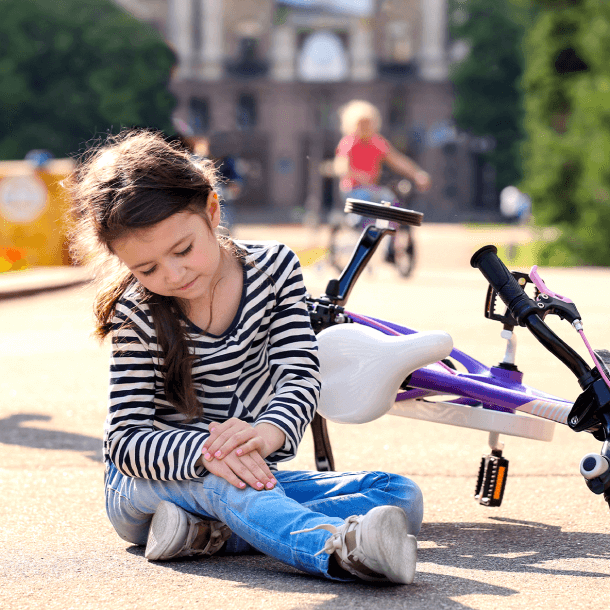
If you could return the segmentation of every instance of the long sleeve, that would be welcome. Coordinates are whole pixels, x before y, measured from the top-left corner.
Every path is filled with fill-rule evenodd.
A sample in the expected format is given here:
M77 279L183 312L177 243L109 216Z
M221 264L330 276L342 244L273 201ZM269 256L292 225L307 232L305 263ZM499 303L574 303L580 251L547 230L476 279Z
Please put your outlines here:
M244 256L242 298L234 320L221 335L215 335L198 328L188 320L184 321L194 359L192 367L193 388L203 408L202 416L186 424L184 415L166 400L164 386L164 366L150 309L135 291L130 291L119 301L113 321L113 348L110 372L110 400L105 432L104 458L128 476L164 480L184 480L204 476L207 472L204 466L195 466L209 433L209 424L236 417L252 424L267 422L281 429L287 435L283 447L265 458L273 469L276 462L293 458L305 430L316 410L320 391L320 380L316 338L312 330L305 300L305 290L298 258L289 248L276 242L235 242Z
M276 288L276 303L272 310L269 331L269 342L268 353L272 387L274 392L273 397L267 406L258 417L256 423L266 422L275 425L285 433L286 441L282 448L267 458L272 461L281 461L291 459L295 455L306 428L313 418L317 407L321 385L317 349L317 341L311 326L310 319L305 302L305 290L300 265L297 256L286 248L289 254L283 258L278 257L278 264L273 275Z
M133 477L162 480L180 480L196 478L205 473L205 468L195 465L208 434L199 429L182 426L178 429L164 425L160 417L174 413L173 419L177 421L180 416L170 405L159 401L155 405L156 383L156 354L151 349L151 322L145 312L134 303L124 301L119 304L113 321L117 329L113 334L110 376L109 410L106 422L106 453L120 472ZM129 328L123 323L128 320Z

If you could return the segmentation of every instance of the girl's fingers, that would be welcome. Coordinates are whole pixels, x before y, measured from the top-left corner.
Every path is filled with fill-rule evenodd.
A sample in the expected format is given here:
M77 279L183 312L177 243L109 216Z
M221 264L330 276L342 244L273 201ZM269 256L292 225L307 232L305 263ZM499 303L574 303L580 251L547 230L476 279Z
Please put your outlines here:
M214 453L215 457L221 458L227 455L234 450L242 446L249 441L255 439L258 435L254 428L250 428L250 429L238 432L229 439Z
M216 436L216 438L210 442L210 439L208 439L208 443L206 443L206 448L207 452L210 456L214 456L227 441L232 437L231 430L226 430Z
M223 462L216 461L209 465L208 469L211 473L223 478L232 485L239 489L243 489L246 487L246 483L238 477L232 469Z
M273 488L277 482L273 474L268 465L262 457L258 452L252 452L249 456L251 457L260 469L265 478L266 476L265 487L269 489Z
M264 489L270 489L274 487L276 481L269 475L271 474L266 464L262 465L253 458L254 454L239 458L232 452L224 461L233 471L237 477L245 482L254 489L260 491Z
M222 434L233 429L237 430L242 429L250 425L236 418L231 418L221 423L215 422L210 423L208 428L210 436L208 442L212 443Z
M239 458L233 454L231 454L222 462L225 464L232 470L236 477L244 482L255 490L260 490L264 489L264 483L253 473L249 467L251 464Z
M221 424L210 424L210 435L206 443L205 448L212 456L221 449L225 455L236 447L230 441L235 436L242 440L237 443L242 443L249 439L255 433L252 425L235 418L233 418ZM227 442L231 443L226 448L222 448Z
M255 488L261 490L267 488L271 488L273 486L270 479L270 473L265 472L266 468L264 470L251 455L249 455L242 458L242 462L250 471L255 479L256 479ZM271 487L267 487L269 483Z
M222 435L213 443L209 446L208 453L215 458L221 459L230 453L235 449L243 445L250 440L257 437L257 431L251 427L248 429L239 431L226 438ZM248 453L251 449L245 452Z
M237 455L246 455L256 451L262 450L264 445L263 440L259 435L246 442L235 449Z

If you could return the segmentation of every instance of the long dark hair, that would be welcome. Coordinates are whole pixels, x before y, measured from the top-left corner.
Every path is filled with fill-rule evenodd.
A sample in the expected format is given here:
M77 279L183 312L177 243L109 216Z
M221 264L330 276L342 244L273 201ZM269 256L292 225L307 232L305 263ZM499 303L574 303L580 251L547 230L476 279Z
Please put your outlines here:
M92 267L98 287L94 303L96 326L94 333L101 341L113 330L112 322L118 301L128 289L135 288L149 307L163 358L164 387L166 399L189 420L203 416L203 407L196 394L192 378L192 365L195 358L185 323L187 311L182 303L173 297L157 295L145 289L113 253L112 244L134 230L150 227L180 212L189 211L199 214L213 231L206 207L208 198L218 181L213 162L194 159L191 153L177 142L169 142L158 132L139 130L124 132L91 149L80 159L68 185L72 194L71 221L71 253L75 260ZM219 237L222 247L230 248L229 242Z

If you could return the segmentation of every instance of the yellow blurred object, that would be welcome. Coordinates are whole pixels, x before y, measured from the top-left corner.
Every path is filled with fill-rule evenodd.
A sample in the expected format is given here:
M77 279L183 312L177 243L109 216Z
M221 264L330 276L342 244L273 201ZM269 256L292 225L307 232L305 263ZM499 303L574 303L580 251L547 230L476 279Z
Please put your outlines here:
M20 270L27 267L71 265L66 242L66 230L64 216L68 202L68 195L59 183L73 171L74 163L71 159L52 159L39 168L28 161L0 161L0 272Z
M296 253L300 263L304 267L313 265L325 259L328 253L328 249L321 247L306 248L308 249L298 250Z

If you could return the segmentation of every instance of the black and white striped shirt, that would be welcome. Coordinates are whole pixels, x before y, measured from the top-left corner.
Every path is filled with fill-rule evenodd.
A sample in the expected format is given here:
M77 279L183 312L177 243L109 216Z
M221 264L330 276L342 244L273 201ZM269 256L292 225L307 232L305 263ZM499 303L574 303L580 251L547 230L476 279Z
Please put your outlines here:
M104 455L106 463L112 461L119 471L128 476L161 480L184 480L206 475L205 467L195 465L208 436L208 424L236 417L252 424L267 422L280 428L286 435L285 445L266 458L270 465L293 458L307 426L313 417L319 397L320 381L316 339L311 327L304 299L305 291L298 257L286 246L273 241L257 242L235 241L236 245L245 252L243 293L238 311L230 327L220 336L205 334L191 323L190 332L198 358L192 369L195 388L204 406L204 418L185 423L185 416L176 411L165 398L159 348L148 306L140 301L136 291L127 291L117 305L114 323L109 405L105 428ZM120 328L128 320L131 328Z

